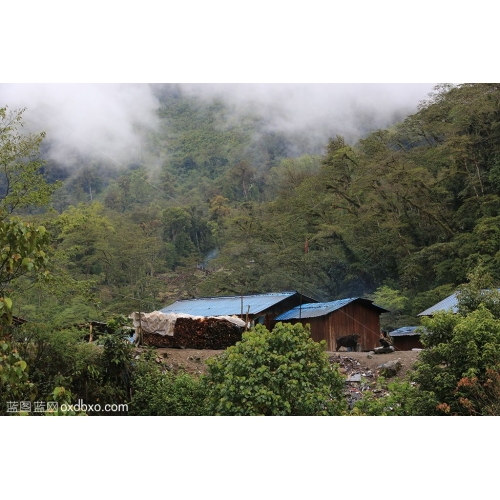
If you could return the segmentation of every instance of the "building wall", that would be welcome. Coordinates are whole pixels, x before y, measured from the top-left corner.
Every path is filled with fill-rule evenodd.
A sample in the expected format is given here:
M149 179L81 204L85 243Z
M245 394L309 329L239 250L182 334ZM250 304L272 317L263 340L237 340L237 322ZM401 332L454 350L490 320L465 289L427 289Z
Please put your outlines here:
M414 348L423 349L423 345L421 344L419 335L414 335L410 336L396 336L392 337L394 342L394 346L396 350L407 351L414 349Z
M378 340L380 333L380 314L378 310L356 303L350 303L344 307L325 316L315 317L298 320L294 320L293 323L301 322L304 325L310 324L311 328L311 337L318 342L322 340L327 341L327 351L335 351L336 345L336 338L342 336L356 333L360 335L359 343L363 351L367 351L379 346Z
M314 302L318 302L313 299L306 297L302 296L302 300L299 294L295 294L282 301L263 311L259 315L255 315L252 319L256 321L264 324L270 332L274 327L277 322L273 319L276 317L298 306L302 303L303 304ZM264 319L259 321L259 316L264 317Z

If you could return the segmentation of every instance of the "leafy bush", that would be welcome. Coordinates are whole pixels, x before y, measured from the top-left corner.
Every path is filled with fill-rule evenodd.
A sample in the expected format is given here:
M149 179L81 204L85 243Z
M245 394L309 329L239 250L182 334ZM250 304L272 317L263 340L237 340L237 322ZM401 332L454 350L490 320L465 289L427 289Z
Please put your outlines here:
M465 407L462 400L465 378L478 389L486 384L490 377L491 370L495 370L500 362L500 321L481 303L478 309L464 316L443 313L423 320L424 326L431 332L421 338L426 349L422 351L416 364L413 378L421 390L429 396L427 407L421 408L425 415L446 414L470 414L472 410L476 413L481 413L482 404L480 399L474 400L474 390L469 395L469 401Z
M344 381L338 370L338 366L330 364L325 349L325 342L319 343L312 340L309 329L300 324L294 325L278 323L271 333L263 325L258 325L251 331L244 334L242 340L217 357L207 360L208 374L203 379L208 391L208 410L211 414L222 415L339 415L346 411L347 404L343 395Z
M125 327L125 318L117 317L108 321L109 333L99 336L98 342L90 343L84 341L85 331L78 328L58 328L48 325L33 325L29 323L14 332L14 344L29 368L29 379L33 384L37 400L43 400L52 397L54 387L65 387L67 397L72 397L75 401L81 399L87 403L99 403L102 407L107 403L120 403L130 400L130 380L132 365L132 347L128 339L129 332Z
M152 416L198 416L205 414L204 405L205 395L204 388L196 377L184 372L175 373L166 370L154 361L154 350L153 353L146 353L136 364L132 382L132 396L129 411L129 415Z
M5 415L7 411L7 401L16 401L30 399L35 391L35 387L29 380L27 366L26 362L8 340L0 337L0 415Z
M422 322L427 331L421 335L421 341L425 348L420 354L413 370L409 372L409 380L395 382L388 386L389 394L382 398L377 398L377 394L368 393L355 407L355 412L370 415L496 415L500 410L500 296L497 290L492 289L491 279L480 265L469 276L469 282L459 287L457 295L459 313L439 312L430 318L423 318Z
M422 414L420 408L425 408L432 404L433 399L429 404L429 395L422 391L408 379L397 379L386 385L386 381L383 377L379 377L375 390L364 392L361 400L356 402L351 413L353 415L382 416L409 416ZM380 389L389 391L384 395L380 396Z

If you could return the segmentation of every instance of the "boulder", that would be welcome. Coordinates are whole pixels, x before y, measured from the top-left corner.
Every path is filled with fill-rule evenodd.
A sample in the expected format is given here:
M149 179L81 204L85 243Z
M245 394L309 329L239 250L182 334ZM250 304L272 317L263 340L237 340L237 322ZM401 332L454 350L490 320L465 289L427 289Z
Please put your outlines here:
M379 371L380 369L380 374L387 378L395 376L398 373L402 366L401 362L398 358L397 360L393 360L383 364L378 367Z

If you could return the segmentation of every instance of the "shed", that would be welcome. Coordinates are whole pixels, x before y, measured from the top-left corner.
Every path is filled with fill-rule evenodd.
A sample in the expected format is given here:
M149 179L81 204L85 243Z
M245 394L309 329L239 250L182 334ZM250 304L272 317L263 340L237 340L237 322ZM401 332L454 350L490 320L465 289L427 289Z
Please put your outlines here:
M247 314L250 322L263 324L270 330L274 325L274 318L282 313L302 304L308 304L316 301L295 291L288 291L284 292L231 296L210 297L179 300L159 311L163 313L179 313L205 317L230 316L238 316L245 319Z
M336 346L336 338L346 335L355 334L360 334L359 344L363 350L370 350L378 346L378 340L380 332L380 314L390 311L374 304L371 300L357 297L338 300L330 302L303 304L276 317L275 321L284 321L294 323L310 324L312 338L316 341L326 340L327 350L334 351Z
M396 350L408 351L414 349L423 349L423 346L420 341L420 336L422 331L424 330L423 327L413 326L406 326L396 329L388 334L393 338L394 346Z

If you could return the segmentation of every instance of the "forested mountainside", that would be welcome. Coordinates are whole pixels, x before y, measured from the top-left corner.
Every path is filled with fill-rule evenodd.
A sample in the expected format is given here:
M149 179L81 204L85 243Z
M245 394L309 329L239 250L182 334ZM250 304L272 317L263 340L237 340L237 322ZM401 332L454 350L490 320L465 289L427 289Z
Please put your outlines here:
M500 84L493 84L442 85L411 115L387 129L370 131L353 145L340 135L322 143L296 133L278 132L251 106L243 116L222 99L204 100L180 93L175 86L157 86L159 127L141 130L141 146L127 163L103 156L102 163L82 157L72 161L77 168L49 159L50 138L39 136L25 148L23 156L28 158L39 149L44 164L36 162L30 172L11 163L6 148L1 149L2 165L1 194L5 220L16 216L45 227L50 239L45 250L47 271L42 279L27 272L15 280L3 278L14 304L14 313L27 319L59 325L98 320L138 310L151 311L180 298L212 295L295 290L320 300L366 295L393 312L384 320L390 328L417 322L415 315L451 293L479 263L498 281L500 238Z

